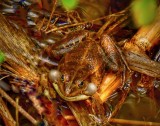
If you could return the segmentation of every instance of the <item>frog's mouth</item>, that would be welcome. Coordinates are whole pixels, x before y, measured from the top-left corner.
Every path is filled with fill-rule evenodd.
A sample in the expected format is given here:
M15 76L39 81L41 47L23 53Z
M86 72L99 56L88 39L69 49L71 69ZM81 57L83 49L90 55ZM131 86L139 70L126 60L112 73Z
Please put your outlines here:
M68 97L63 94L60 89L58 85L56 84L58 83L53 83L53 86L58 94L59 94L60 97L67 101L76 101L85 100L89 98L90 96L83 94L82 94L75 96L70 96Z

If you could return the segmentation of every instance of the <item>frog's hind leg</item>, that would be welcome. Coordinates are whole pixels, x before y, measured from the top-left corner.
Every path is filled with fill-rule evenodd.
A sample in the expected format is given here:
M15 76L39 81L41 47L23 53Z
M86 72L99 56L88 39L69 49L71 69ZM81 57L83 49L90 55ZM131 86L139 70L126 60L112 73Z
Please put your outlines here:
M101 43L102 51L103 58L106 63L106 66L110 67L108 68L110 69L114 72L118 72L116 73L118 74L122 73L122 85L124 85L126 78L125 80L126 76L125 78L126 74L126 67L130 73L131 71L125 58L122 51L111 38L112 37L110 37L106 34L104 34L101 39Z

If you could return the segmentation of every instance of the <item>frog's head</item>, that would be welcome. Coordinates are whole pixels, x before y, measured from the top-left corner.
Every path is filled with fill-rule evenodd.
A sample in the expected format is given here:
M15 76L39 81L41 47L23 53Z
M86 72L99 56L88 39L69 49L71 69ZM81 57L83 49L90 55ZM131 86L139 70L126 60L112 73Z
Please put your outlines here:
M78 76L72 75L72 73L63 73L58 70L51 70L49 74L49 78L52 82L55 89L60 96L62 98L67 101L76 101L88 99L91 96L96 93L97 89L97 85L91 82L89 77L85 78L82 78L85 80L81 80Z

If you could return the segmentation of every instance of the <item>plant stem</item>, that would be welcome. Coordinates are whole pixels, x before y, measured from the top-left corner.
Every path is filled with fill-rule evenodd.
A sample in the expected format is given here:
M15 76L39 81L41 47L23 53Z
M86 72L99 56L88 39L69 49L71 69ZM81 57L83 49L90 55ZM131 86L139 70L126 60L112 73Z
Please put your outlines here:
M35 125L39 122L36 120L28 113L20 106L8 95L7 96L7 92L6 94L0 87L0 92L1 96L5 98L8 102L16 108L17 108L19 112L31 122Z

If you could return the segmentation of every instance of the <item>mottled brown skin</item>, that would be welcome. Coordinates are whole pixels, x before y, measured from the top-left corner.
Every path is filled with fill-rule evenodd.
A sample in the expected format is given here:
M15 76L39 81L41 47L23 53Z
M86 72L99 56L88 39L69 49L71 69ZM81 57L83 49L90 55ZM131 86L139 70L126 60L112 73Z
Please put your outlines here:
M99 85L100 84L104 73L105 67L102 54L102 51L101 47L93 40L89 39L84 42L78 45L78 47L66 54L60 62L58 68L61 73L63 73L64 79L61 83L63 84L59 84L61 92L62 92L67 96L74 96L79 94L83 94L85 89L86 89L87 84L92 82L93 83L97 85ZM83 86L82 84L83 82Z

